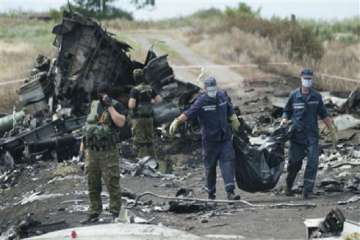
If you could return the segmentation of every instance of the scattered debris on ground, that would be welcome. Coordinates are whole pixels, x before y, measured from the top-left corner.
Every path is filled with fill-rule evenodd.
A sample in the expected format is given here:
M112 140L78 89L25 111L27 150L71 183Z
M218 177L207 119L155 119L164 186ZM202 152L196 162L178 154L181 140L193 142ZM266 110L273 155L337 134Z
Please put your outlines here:
M346 239L351 235L359 233L360 227L360 223L355 223L346 219L344 215L340 209L336 208L335 209L331 209L329 213L322 219L306 219L305 223L306 229L306 239L335 239L333 240L340 239Z
M353 217L360 216L360 148L359 89L349 94L335 95L331 93L325 94L325 102L339 130L339 142L334 149L324 131L321 136L321 152L316 191L320 199L308 202L293 198L283 198L283 189L287 155L287 129L277 127L288 92L277 97L261 96L253 89L244 89L248 96L236 112L242 123L242 130L234 139L237 156L237 183L244 200L236 201L221 200L222 188L218 189L218 200L212 201L205 199L206 194L203 188L203 170L201 158L199 131L195 123L185 124L177 138L170 138L167 134L168 123L191 104L201 90L196 85L177 80L165 56L157 56L153 50L149 51L144 63L136 62L129 57L128 51L131 47L126 43L117 41L94 21L73 13L65 13L62 23L52 30L56 35L55 45L59 50L54 60L39 55L33 70L19 92L21 101L26 110L11 114L0 119L0 217L0 238L11 239L27 237L69 227L76 227L88 209L86 181L83 170L84 164L78 156L81 131L90 102L100 81L106 81L111 85L119 101L126 103L129 91L134 83L131 74L134 68L143 68L147 77L165 101L154 109L156 125L156 149L160 157L173 163L173 172L164 174L158 171L158 162L150 158L137 159L132 148L129 130L124 132L120 149L120 161L122 196L123 205L129 208L132 223L163 225L209 236L222 227L222 233L236 233L241 230L251 236L255 235L254 222L261 225L262 234L276 235L283 227L276 224L297 224L298 230L304 216L326 210L337 205ZM109 196L104 191L102 197L104 208L101 223L111 223L111 215L108 210ZM302 193L302 179L300 175L294 192ZM274 223L275 216L287 216Z

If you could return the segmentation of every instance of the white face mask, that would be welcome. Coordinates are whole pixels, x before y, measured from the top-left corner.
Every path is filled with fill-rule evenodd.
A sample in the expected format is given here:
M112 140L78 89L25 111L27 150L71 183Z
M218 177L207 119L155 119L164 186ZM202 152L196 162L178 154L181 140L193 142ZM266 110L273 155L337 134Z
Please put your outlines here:
M214 98L216 97L217 92L217 88L215 87L207 87L206 92L209 97Z
M312 79L309 79L301 78L302 84L303 87L310 88L312 85Z

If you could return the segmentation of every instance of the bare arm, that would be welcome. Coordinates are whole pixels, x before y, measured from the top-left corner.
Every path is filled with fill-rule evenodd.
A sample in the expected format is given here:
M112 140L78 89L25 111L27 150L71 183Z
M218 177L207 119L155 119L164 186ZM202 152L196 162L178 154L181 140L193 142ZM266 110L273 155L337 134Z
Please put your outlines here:
M182 123L187 121L188 119L188 118L183 112L177 119Z
M130 109L134 109L136 105L136 99L134 98L130 98L128 102L128 108Z
M328 129L332 129L333 128L332 119L329 117L327 117L322 120Z
M112 106L108 108L108 110L110 114L111 118L117 127L121 127L120 128L124 126L126 121L126 116L122 114L121 115L118 111L117 113L116 109Z
M82 152L84 152L84 142L83 141L85 140L82 140L80 146L80 151L79 149L80 154Z

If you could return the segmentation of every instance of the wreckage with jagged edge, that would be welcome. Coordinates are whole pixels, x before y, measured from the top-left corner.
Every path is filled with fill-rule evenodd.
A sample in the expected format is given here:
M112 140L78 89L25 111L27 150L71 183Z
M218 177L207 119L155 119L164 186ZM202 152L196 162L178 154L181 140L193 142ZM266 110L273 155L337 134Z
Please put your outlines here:
M34 68L29 77L19 89L20 102L28 114L25 115L23 111L3 119L4 124L0 128L0 133L5 134L0 141L0 153L2 157L2 163L13 166L13 164L31 160L40 154L46 158L53 157L62 160L78 154L79 138L73 131L82 127L91 102L96 96L96 89L101 82L106 82L112 89L111 95L115 97L126 106L129 93L134 84L132 73L135 68L140 68L144 70L145 77L165 100L154 108L156 125L168 122L178 115L191 101L200 88L195 85L176 80L172 69L168 64L167 55L157 56L153 50L149 50L144 63L137 62L131 59L128 53L131 46L114 38L95 21L74 12L64 12L62 22L53 28L53 32L56 36L53 44L57 49L57 55L53 60L43 56L38 56ZM125 129L122 139L130 137Z
M89 110L91 102L96 96L96 90L100 83L106 82L112 89L111 96L115 97L126 106L130 90L135 84L132 73L135 68L143 68L145 78L160 95L165 100L160 104L154 106L154 121L157 126L170 122L192 103L200 92L200 88L193 84L177 80L167 60L167 55L157 56L153 50L149 50L144 63L137 62L131 59L128 53L131 48L128 44L115 39L96 22L91 19L73 12L64 12L62 22L53 28L53 32L56 36L54 44L58 51L56 56L53 60L40 55L36 60L35 67L30 76L20 88L19 95L22 105L26 108L26 123L14 128L9 124L11 131L0 141L0 149L3 162L11 167L16 163L41 159L55 159L59 161L65 160L78 155L79 146L81 135L75 132L85 124L85 117ZM268 170L272 168L264 157L275 154L274 149L270 148L261 150L253 162L259 168L250 173L255 182L259 179L258 184L251 183L253 187L252 191L256 191L271 188L276 184L281 173L283 158L275 156L280 160L274 172L278 172L275 177L273 172L263 175L264 167ZM240 149L241 143L234 147L239 155L236 169L240 169L250 161L242 162L244 151ZM188 124L182 133L199 134L195 124ZM129 129L123 129L120 133L120 140L128 139L131 135ZM243 187L243 171L237 171L238 185ZM241 131L245 134L240 134L236 139L247 144L245 131ZM14 123L16 118L12 117L9 122ZM272 145L280 143L276 140ZM25 115L21 112L21 118Z
M102 81L111 86L112 91L111 95L126 105L130 90L135 84L131 74L135 68L143 68L146 78L165 100L154 108L156 126L169 123L193 102L201 91L198 86L177 80L167 60L167 55L157 56L153 50L149 50L144 63L135 61L130 58L129 53L131 46L124 42L118 41L95 21L73 12L64 12L62 22L53 28L53 32L56 36L54 43L57 49L57 55L53 60L43 56L38 56L33 70L28 78L19 89L19 98L25 110L0 118L0 134L4 134L0 141L0 167L13 169L15 164L40 160L54 159L59 161L66 160L78 155L81 136L79 129L85 124L85 117L89 110L90 103L96 96L96 88ZM251 131L243 121L240 133L234 136L234 146L237 157L235 163L236 180L239 188L249 192L264 191L274 188L278 182L285 165L284 144L287 140L286 133L271 136L262 146L251 146L246 136ZM349 98L341 111L346 112L352 111L359 103L359 94L355 91ZM182 134L198 135L197 127L190 123L184 130ZM127 139L131 136L128 128L121 132L121 140Z

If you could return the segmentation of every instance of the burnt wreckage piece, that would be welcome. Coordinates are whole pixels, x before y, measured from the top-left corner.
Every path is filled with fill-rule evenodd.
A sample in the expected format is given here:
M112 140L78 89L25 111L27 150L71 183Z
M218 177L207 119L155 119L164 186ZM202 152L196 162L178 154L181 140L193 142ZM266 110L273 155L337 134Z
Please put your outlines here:
M54 79L51 79L54 88L55 103L59 104L63 107L72 109L72 113L76 115L83 115L87 114L90 102L96 91L95 91L100 82L105 82L119 93L128 91L127 87L133 84L132 73L134 65L127 53L131 47L126 43L118 41L113 38L93 20L71 12L64 12L63 22L53 28L53 32L56 36L54 44L59 50L55 65L59 72Z
M127 106L130 91L135 83L132 75L133 69L140 68L144 70L145 77L158 92L164 100L161 104L154 106L154 118L157 126L171 121L190 105L196 98L200 91L199 87L193 84L176 80L172 69L168 64L167 55L158 56L150 49L144 63L137 62L130 59L128 52L131 48L128 44L116 40L97 23L91 19L73 12L64 12L62 23L54 27L53 32L56 36L54 44L58 49L57 57L51 60L41 56L37 58L35 69L19 91L20 99L30 116L32 124L27 123L18 133L14 132L8 137L0 139L0 153L4 156L11 155L16 163L35 158L38 153L46 157L54 155L57 160L69 158L78 151L79 138L75 138L73 131L81 128L85 123L86 115L89 111L91 101L96 98L96 90L100 83L106 82L113 91L109 94ZM239 188L251 192L269 190L275 186L279 178L284 162L284 141L280 133L280 140L274 136L269 144L264 148L258 148L247 143L247 135L244 129L243 134L234 138L234 146L236 153L236 177ZM197 134L195 125L189 124L183 133ZM124 134L119 140L130 138L129 134ZM54 121L50 119L55 115L59 118ZM128 133L129 128L119 132ZM69 153L61 157L61 152Z
M170 122L195 99L192 97L200 91L199 87L192 84L179 81L174 78L173 70L168 64L167 55L158 56L150 49L144 63L137 62L130 59L128 52L131 48L128 44L116 40L97 23L91 19L73 12L64 12L63 19L60 24L54 27L53 32L56 36L54 44L58 49L57 57L51 60L43 56L38 56L33 70L19 90L20 101L28 114L24 121L17 129L6 132L0 142L0 153L1 157L11 154L16 164L31 159L37 154L41 154L46 157L55 153L58 160L70 158L69 154L62 156L61 152L76 153L79 139L72 135L72 131L79 129L85 124L86 115L89 111L91 100L96 99L96 89L100 83L105 82L109 84L112 90L111 95L126 106L130 90L135 83L131 74L136 67L144 70L145 77L164 99L163 103L154 107L155 121L157 125ZM131 137L127 128L121 138L122 140ZM53 115L57 115L57 120L51 121ZM59 151L66 148L68 151Z
M105 82L111 87L112 91L111 95L127 105L128 94L135 83L131 74L135 68L143 68L145 77L166 101L158 108L166 110L172 109L177 107L179 103L185 105L192 95L200 90L197 86L185 83L175 80L172 68L169 66L166 55L158 57L151 49L148 53L144 63L132 61L128 55L128 51L132 48L127 43L121 42L113 38L93 20L72 12L64 12L64 17L62 23L54 27L53 31L56 35L55 44L59 49L55 65L59 73L52 79L52 84L55 88L54 93L55 98L54 103L60 104L63 108L71 107L73 115L83 115L88 113L91 100L95 98L97 88L100 82ZM164 119L163 112L155 111L155 113L159 112L158 120ZM165 117L165 122L170 120ZM178 114L179 111L172 110ZM173 102L175 105L168 105Z

